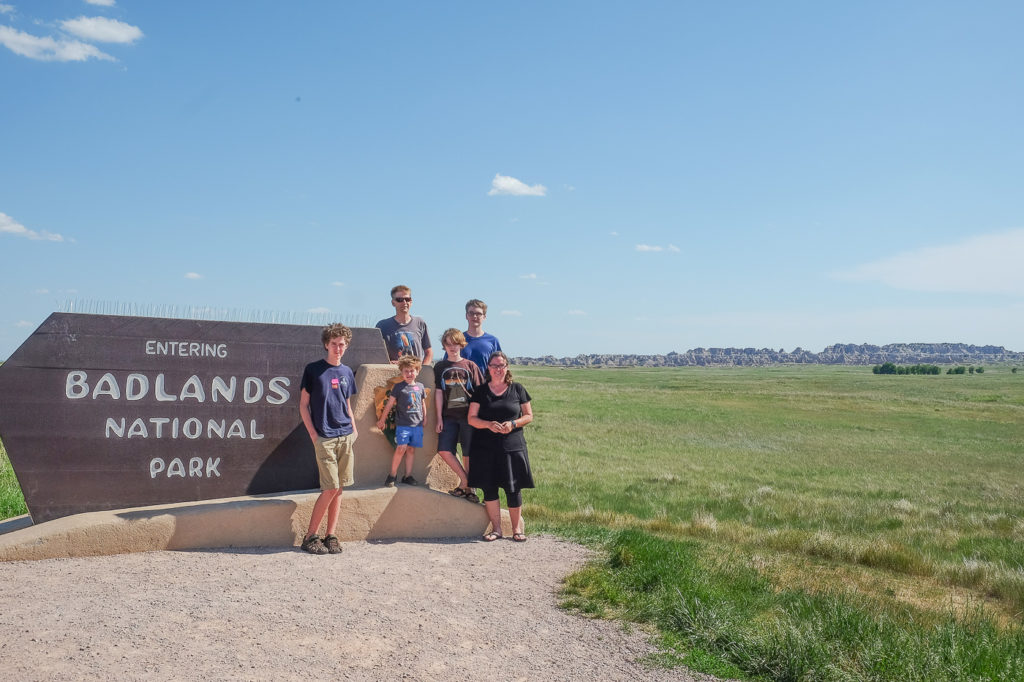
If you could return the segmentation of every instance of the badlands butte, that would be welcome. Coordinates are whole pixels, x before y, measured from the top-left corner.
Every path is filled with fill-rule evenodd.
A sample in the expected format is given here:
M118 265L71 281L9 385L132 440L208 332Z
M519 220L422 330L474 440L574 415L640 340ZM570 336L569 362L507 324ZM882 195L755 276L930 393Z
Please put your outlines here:
M673 352L664 355L614 354L581 354L574 357L557 358L551 355L540 357L517 357L512 359L513 364L576 367L662 367L685 366L767 366L777 364L874 365L890 362L900 365L924 364L949 365L1024 364L1024 353L1006 350L1003 346L980 346L958 343L898 343L879 346L868 344L834 344L817 353L797 348L791 351L747 348L696 348L683 353Z

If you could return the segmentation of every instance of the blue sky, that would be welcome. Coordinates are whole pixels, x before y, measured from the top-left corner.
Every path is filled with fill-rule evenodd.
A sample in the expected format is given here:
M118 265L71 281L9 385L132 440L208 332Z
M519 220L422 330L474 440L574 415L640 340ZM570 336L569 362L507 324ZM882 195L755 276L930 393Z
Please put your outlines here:
M389 287L408 283L435 339L448 326L463 327L465 299L478 296L491 305L486 326L511 354L658 353L716 346L822 349L831 343L966 342L1024 350L1024 46L1024 4L1017 2L592 2L144 2L140 0L0 0L0 358L6 357L53 311L70 301L295 313L373 322L390 314Z

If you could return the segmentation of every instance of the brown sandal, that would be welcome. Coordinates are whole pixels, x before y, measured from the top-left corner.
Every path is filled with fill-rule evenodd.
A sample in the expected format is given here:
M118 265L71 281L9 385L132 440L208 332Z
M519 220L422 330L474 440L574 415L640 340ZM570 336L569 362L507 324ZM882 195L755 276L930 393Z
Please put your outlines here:
M512 540L516 542L527 542L527 536L523 533L514 533L512 536Z

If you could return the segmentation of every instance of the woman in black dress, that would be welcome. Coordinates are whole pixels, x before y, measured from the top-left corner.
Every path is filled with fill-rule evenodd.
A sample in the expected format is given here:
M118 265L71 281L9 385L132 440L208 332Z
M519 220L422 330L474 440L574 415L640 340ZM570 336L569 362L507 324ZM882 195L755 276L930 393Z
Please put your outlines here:
M472 393L467 422L475 429L472 442L473 466L469 473L469 485L483 490L485 504L492 528L484 537L487 542L502 538L498 488L504 489L513 533L512 540L519 542L526 541L521 511L522 503L521 489L534 487L528 457L523 427L533 421L530 395L521 384L513 382L507 357L502 351L494 351L488 360L485 384Z

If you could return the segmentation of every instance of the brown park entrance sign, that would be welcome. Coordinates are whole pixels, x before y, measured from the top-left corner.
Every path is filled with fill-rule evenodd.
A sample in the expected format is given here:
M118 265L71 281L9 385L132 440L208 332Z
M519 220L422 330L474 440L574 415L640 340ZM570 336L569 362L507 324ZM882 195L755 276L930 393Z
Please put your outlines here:
M0 434L35 523L81 512L315 488L319 487L313 448L297 411L304 365L325 356L319 327L55 313L0 367ZM365 363L389 362L380 332L374 328L353 328L353 340L343 361L354 370Z

